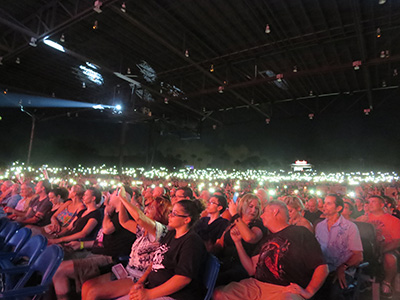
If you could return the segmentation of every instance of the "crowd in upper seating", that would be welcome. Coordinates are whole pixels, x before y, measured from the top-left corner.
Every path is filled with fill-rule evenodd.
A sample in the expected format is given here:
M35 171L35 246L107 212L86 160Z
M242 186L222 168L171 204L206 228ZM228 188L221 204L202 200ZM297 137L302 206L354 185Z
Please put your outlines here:
M209 253L218 257L221 264L213 299L322 299L347 299L357 266L367 258L363 248L363 225L373 224L380 253L376 256L381 262L382 268L376 275L381 283L381 295L389 299L394 293L393 286L400 262L400 201L371 186L359 190L356 199L331 193L322 198L304 192L295 194L281 188L273 199L263 188L252 194L250 187L245 189L238 196L229 185L212 193L206 190L193 189L183 182L174 182L170 187L130 186L121 184L110 190L103 190L99 187L80 184L69 186L52 186L47 179L33 183L28 181L21 183L5 180L0 186L0 217L7 218L30 228L34 235L44 235L50 244L60 244L64 250L64 259L53 278L53 285L46 295L47 299L113 299L119 297L130 299L203 299L205 293L202 277Z

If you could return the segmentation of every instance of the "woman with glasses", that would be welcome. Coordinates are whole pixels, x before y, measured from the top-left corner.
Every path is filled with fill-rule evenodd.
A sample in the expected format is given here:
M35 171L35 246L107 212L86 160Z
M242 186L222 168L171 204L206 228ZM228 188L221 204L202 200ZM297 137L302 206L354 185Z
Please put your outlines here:
M231 202L229 206L229 210L232 216L233 214L231 224L224 233L222 237L217 241L213 251L221 261L221 266L216 285L225 285L233 281L238 281L250 277L242 265L234 243L231 236L231 229L234 227L238 228L242 239L242 243L247 254L251 256L266 230L260 219L261 209L261 203L258 197L254 194L249 193L240 198L238 204Z
M218 195L214 195L208 200L206 210L207 216L200 219L196 224L194 229L199 235L205 243L207 250L210 251L216 242L221 236L229 224L228 220L221 217L221 214L226 210L227 206L227 199L223 196Z
M140 227L144 228L144 236L149 236L149 240L155 242L160 238L159 244L146 245L146 243L139 243L139 235L133 246L128 270L129 278L115 281L106 289L101 288L111 280L110 276L102 276L87 282L83 285L82 299L107 299L126 295L131 288L132 297L136 298L151 299L163 296L169 296L173 299L194 299L201 298L201 282L199 274L200 268L205 263L206 251L200 237L190 229L198 219L201 210L197 201L183 200L175 204L168 218L169 231L164 235L166 227L150 218L152 209L146 210L146 215L121 197L121 202ZM142 274L144 269L152 263L152 270L148 279L148 286L132 286Z
M152 270L147 279L147 285L138 284L134 285L129 294L130 298L135 300L144 299L157 299L159 298L173 300L200 299L204 298L202 279L201 273L207 257L207 253L202 240L191 228L199 218L201 211L201 203L197 200L181 200L174 205L172 211L169 216L168 225L170 230L164 237L160 239L160 246L156 251L153 258Z

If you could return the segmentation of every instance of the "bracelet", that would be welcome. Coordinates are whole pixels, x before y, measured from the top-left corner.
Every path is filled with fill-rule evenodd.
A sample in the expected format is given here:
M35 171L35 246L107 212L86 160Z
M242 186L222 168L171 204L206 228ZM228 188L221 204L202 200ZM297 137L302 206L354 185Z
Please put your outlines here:
M84 249L84 243L82 240L80 243L80 250Z

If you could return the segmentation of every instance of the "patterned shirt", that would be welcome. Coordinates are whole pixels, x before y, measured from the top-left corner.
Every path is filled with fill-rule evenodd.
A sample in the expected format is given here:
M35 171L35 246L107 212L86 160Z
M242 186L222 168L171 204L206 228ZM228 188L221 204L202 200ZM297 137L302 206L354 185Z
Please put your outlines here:
M316 226L315 233L317 239L321 246L322 251L330 272L335 271L339 266L347 261L351 257L353 253L352 251L363 251L360 235L357 226L352 222L346 219L341 215L334 225L328 230L327 218Z

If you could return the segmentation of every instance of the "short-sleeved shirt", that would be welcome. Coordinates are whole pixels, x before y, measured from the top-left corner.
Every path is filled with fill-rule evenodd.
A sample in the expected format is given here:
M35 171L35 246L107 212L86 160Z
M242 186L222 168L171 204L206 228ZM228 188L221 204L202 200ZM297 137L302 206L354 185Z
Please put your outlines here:
M220 238L227 227L229 226L230 222L226 219L220 217L215 220L210 224L208 224L210 217L202 217L196 224L194 229L199 235L202 239L202 240L206 242L210 242L214 244L216 240Z
M224 236L224 245L222 255L218 258L223 262L221 270L225 270L230 269L232 265L241 264L240 260L235 244L232 239L229 229ZM258 243L248 243L242 239L242 244L248 256L252 256L254 251L257 247ZM248 226L251 230L254 227L258 227L264 235L268 230L264 226L261 220L257 220L250 222Z
M276 233L272 233L263 237L254 255L259 255L259 259L256 267L255 278L260 281L277 285L286 286L292 283L296 283L305 289L309 283L316 268L321 265L326 264L319 244L312 233L306 227L289 225L289 226Z
M11 208L15 208L18 203L22 198L19 194L14 195L10 196L7 201L3 200L3 205L4 203L7 205L4 205Z
M136 239L131 248L130 258L128 266L126 267L129 274L138 280L153 260L154 253L159 247L159 240L166 235L168 231L166 226L156 221L155 220L156 231L155 236L150 234L144 230L141 226L137 225Z
M384 244L392 242L393 240L400 239L400 220L397 218L389 214L385 214L377 216L370 213L366 222L373 224L376 229L377 235L378 240L381 240L383 235L384 240Z
M43 219L46 214L50 211L52 207L52 203L50 201L48 197L45 198L39 201L39 198L37 198L31 201L30 204L31 211L29 215L27 215L27 219L34 217L36 215L37 217L39 212L40 219ZM40 222L41 221L37 222L40 223Z
M202 274L203 268L206 262L207 254L204 243L200 237L195 232L191 230L187 233L179 238L175 238L176 230L171 230L160 241L160 247L155 251L153 259L153 270L148 276L149 288L157 287L167 281L175 275L179 275L191 278L191 282L181 290L168 296L177 300L198 299L204 298L204 292L202 282Z
M308 220L309 220L313 225L315 221L321 217L322 213L322 212L318 210L315 212L311 212L307 210L304 213L304 217Z
M77 219L74 224L74 228L67 234L70 235L80 232L81 232L91 218L97 221L97 225L93 231L87 235L92 237L93 233L93 232L97 230L99 224L101 224L102 220L102 215L101 210L97 209L93 211L82 217L83 213L87 210L83 210L78 213L77 218Z
M136 238L135 234L125 229L119 222L119 217L117 212L113 212L110 217L111 222L112 222L115 229L113 233L109 234L99 234L92 248L92 253L97 254L107 255L116 258L119 256L129 255L130 249Z
M328 265L330 272L335 271L339 266L347 261L352 255L352 251L363 251L362 243L358 229L356 225L342 216L340 216L338 220L332 226L330 230L328 230L327 220L322 221L316 226L315 233L316 238L320 244L325 259Z

